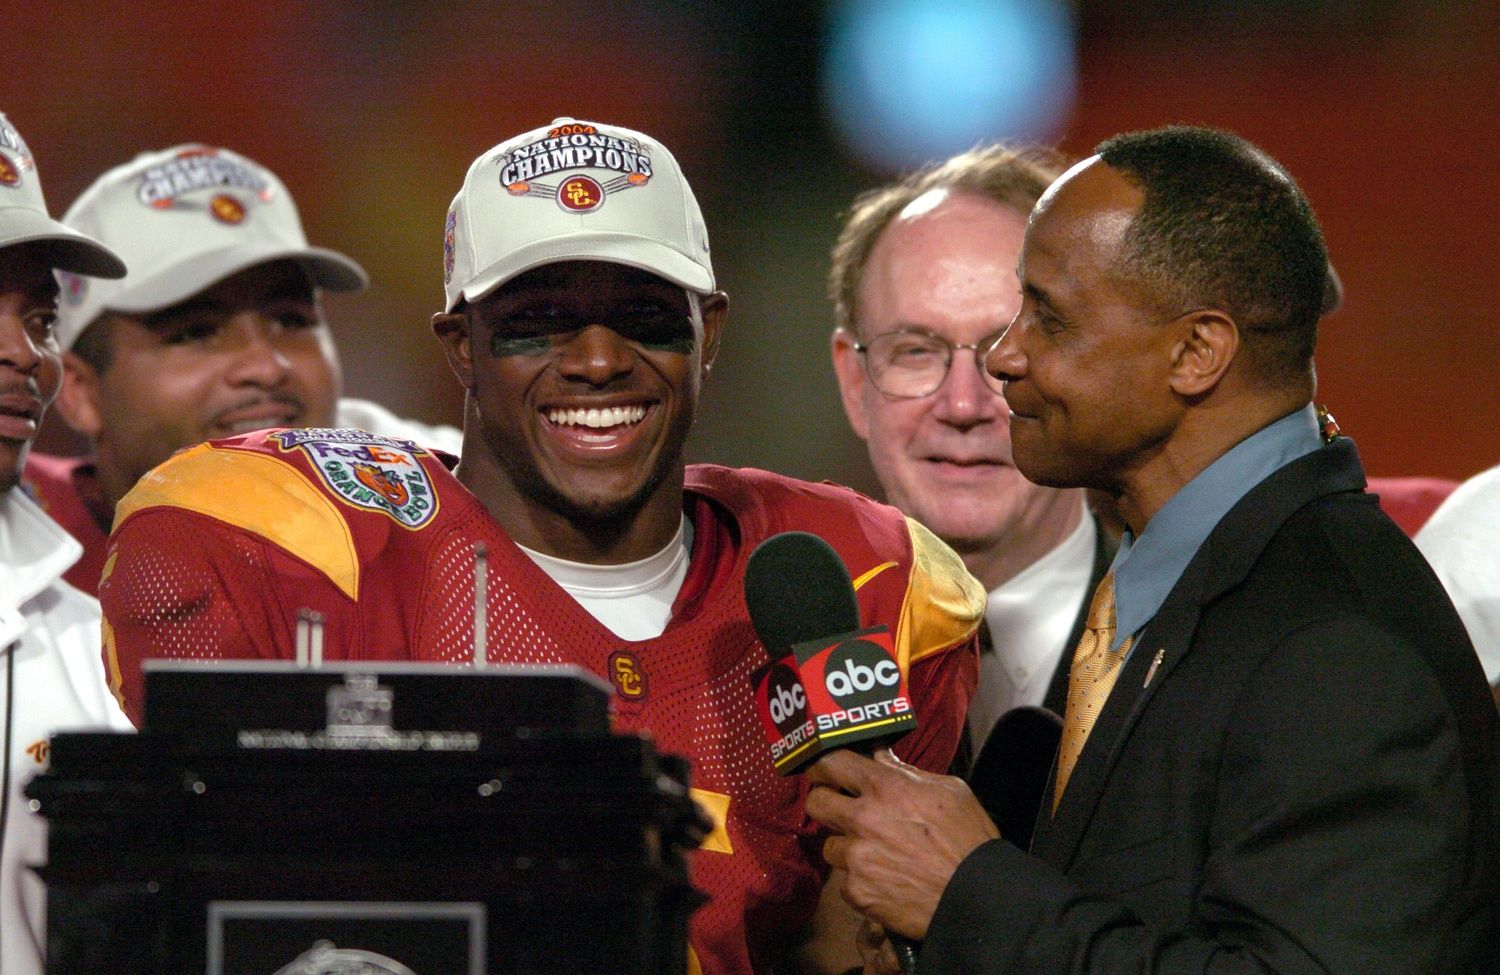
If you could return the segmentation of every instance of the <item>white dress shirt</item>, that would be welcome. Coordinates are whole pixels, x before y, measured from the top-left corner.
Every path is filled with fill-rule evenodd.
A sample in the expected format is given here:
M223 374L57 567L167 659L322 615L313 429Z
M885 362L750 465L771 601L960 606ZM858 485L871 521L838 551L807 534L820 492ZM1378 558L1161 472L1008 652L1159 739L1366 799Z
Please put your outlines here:
M993 649L980 654L978 688L969 708L967 722L972 754L977 756L996 721L1006 712L1021 705L1041 705L1060 657L1070 648L1065 646L1083 602L1091 597L1088 587L1095 557L1096 524L1085 509L1077 527L1062 543L1011 579L990 592L985 616Z

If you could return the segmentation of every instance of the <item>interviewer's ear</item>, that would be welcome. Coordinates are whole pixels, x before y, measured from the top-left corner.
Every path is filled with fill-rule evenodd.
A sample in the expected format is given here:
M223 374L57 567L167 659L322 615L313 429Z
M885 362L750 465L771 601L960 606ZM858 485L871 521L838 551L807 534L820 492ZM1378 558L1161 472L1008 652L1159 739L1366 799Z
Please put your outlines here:
M1222 379L1238 353L1240 342L1239 328L1228 314L1213 308L1189 312L1167 327L1179 328L1180 338L1173 348L1170 376L1171 387L1177 394L1186 397L1197 397L1212 391Z

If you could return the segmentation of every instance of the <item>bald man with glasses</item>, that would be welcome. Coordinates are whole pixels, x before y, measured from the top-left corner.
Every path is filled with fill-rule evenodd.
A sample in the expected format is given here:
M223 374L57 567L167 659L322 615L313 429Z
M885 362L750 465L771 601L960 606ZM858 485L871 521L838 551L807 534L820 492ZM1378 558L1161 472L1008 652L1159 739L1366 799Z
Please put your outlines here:
M997 720L1021 705L1043 705L1061 714L1068 681L1063 649L1077 644L1090 596L1114 557L1115 539L1088 513L1083 490L1039 487L1023 477L1012 462L1007 406L999 383L983 371L977 356L1013 319L1021 300L1015 265L1030 208L1062 169L1062 159L1046 151L995 146L975 149L857 198L832 253L830 291L837 319L830 347L845 410L854 431L864 440L887 499L947 542L989 592L979 688L969 711L967 740L976 794L986 795L985 771L995 753L983 749Z

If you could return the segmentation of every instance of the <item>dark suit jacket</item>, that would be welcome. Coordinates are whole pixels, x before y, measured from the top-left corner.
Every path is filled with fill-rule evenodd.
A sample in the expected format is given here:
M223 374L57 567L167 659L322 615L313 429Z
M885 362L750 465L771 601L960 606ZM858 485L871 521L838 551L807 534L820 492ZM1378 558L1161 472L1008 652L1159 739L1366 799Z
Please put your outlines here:
M1087 743L1054 819L1044 817L1029 855L1000 840L982 845L962 863L941 899L921 955L921 973L1211 973L1495 975L1496 959L1497 712L1472 649L1450 602L1414 547L1363 490L1363 473L1352 441L1340 440L1283 468L1251 491L1216 527L1139 639Z

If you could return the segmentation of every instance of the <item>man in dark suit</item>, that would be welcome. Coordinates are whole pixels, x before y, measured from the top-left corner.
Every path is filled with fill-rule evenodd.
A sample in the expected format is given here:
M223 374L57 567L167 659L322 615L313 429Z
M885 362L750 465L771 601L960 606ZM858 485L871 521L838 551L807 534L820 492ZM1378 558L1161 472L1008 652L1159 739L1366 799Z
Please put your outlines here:
M824 852L848 874L844 895L867 919L866 971L895 970L880 928L925 941L918 971L1009 973L1495 973L1497 724L1476 657L1449 602L1414 548L1367 494L1355 446L1312 408L1312 352L1327 257L1315 219L1289 175L1258 149L1226 133L1178 127L1112 138L1050 188L1031 215L1020 260L1023 307L986 362L1006 382L1016 463L1038 483L1099 488L1115 497L1128 530L1074 658L1062 749L1030 854L1004 842L960 781L840 752L815 765L808 813L839 830Z

